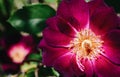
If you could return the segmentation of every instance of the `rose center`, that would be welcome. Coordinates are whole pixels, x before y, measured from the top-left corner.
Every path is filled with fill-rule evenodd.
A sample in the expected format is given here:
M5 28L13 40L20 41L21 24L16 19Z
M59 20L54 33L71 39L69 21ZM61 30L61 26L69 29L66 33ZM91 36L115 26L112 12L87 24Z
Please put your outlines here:
M24 46L20 44L21 45L16 45L11 48L9 52L9 56L10 56L14 63L22 63L26 56L29 52L29 49L25 48Z
M91 41L87 40L84 40L82 43L82 49L86 52L86 56L87 54L88 56L91 51L92 44Z
M72 52L75 53L78 58L85 58L92 59L96 57L97 57L97 55L103 51L102 48L103 41L100 39L100 36L94 35L96 34L89 29L85 29L83 30L82 30L79 32L78 33L76 36L76 37L72 42L71 40L72 48L73 48Z

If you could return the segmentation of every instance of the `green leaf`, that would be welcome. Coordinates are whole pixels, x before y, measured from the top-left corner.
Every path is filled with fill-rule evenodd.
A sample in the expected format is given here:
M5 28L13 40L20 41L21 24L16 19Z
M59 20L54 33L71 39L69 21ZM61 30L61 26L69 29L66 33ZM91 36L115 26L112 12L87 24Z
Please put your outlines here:
M50 77L48 76L53 77L59 77L59 75L53 68L49 67L47 67L41 66L39 69L38 73L40 77Z
M25 75L25 77L35 77L35 69L30 69Z
M33 53L28 56L28 60L33 60L40 61L40 63L42 59L42 55L39 51L39 53Z
M62 1L60 0L44 0L45 3L60 3Z
M9 15L10 16L12 8L13 8L13 0L0 0L0 20L2 23L4 19L5 22L7 18L8 20Z
M39 33L43 30L46 25L45 23L46 19L49 19L47 18L51 17L55 15L55 10L49 6L48 5L40 4L35 4L37 5L32 5L24 7L13 14L14 15L10 17L8 21L11 25L12 23L12 26L21 31L26 32L33 34L35 34L35 35Z
M50 3L55 3L59 0L44 0L45 2Z
M0 46L0 51L4 50L2 49L4 48Z
M59 3L58 0L44 0L44 3L47 4L56 10L57 10L58 4Z
M6 12L4 2L3 0L0 0L0 14L5 15L6 15Z
M29 72L29 70L37 68L37 63L33 62L29 62L31 63L24 63L21 67L21 71L24 72Z
M58 5L61 1L63 0L58 0Z
M55 76L58 77L59 77L59 74L53 67L52 70Z
M3 73L3 71L1 67L1 64L0 67L0 77L2 77Z

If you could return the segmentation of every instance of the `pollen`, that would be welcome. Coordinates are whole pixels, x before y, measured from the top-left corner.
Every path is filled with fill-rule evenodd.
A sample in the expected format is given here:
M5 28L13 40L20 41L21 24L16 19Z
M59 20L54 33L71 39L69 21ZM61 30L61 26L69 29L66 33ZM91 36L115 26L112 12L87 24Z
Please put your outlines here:
M77 58L81 59L82 58L87 59L85 58L90 59L96 59L99 54L103 52L102 46L103 42L101 39L101 37L97 35L89 29L85 29L81 30L81 31L77 33L76 38L72 41L70 42L72 47L70 48L74 49L71 51L76 54Z

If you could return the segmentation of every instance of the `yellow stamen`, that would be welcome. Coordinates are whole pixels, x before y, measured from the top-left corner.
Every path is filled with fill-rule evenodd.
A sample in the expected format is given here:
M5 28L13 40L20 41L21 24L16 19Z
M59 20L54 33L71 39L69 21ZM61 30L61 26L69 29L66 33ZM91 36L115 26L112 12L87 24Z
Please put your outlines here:
M89 29L83 29L85 30L81 30L77 35L76 38L72 41L71 42L72 47L73 49L73 53L75 53L78 58L82 58L93 59L97 58L97 55L103 51L102 48L103 41L100 39L100 36L94 35L96 34Z

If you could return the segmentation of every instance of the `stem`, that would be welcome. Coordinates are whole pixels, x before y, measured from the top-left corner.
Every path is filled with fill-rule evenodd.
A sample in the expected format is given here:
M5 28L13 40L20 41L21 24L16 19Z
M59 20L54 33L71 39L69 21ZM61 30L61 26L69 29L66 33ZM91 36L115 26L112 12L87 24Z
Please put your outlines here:
M39 77L38 72L38 68L36 68L35 73L35 77Z

